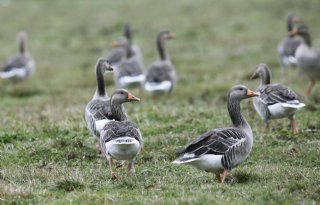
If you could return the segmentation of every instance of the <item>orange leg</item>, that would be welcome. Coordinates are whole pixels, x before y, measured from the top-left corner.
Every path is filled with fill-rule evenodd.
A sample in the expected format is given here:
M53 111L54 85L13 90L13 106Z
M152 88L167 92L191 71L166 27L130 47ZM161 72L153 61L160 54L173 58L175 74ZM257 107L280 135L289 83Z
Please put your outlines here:
M133 166L133 161L132 161L128 163L127 176L130 176L131 175L131 171Z
M111 179L113 180L117 179L117 177L115 173L114 173L112 168L113 164L112 158L111 157L108 159L109 163L109 167L111 174Z
M304 94L306 96L310 96L311 92L312 89L315 83L314 80L311 80L309 83L309 84Z
M225 168L224 171L222 175L220 183L222 184L222 182L223 184L227 175L227 171Z
M295 119L290 119L291 126L293 134L297 134L298 132L298 130Z

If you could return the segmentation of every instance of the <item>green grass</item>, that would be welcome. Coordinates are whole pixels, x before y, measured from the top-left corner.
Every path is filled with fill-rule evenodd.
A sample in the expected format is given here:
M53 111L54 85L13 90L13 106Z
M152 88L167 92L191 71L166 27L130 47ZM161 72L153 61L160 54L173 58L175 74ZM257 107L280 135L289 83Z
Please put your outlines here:
M226 108L226 96L230 86L242 83L255 90L259 82L248 80L257 63L265 62L272 68L273 82L280 82L281 71L276 52L277 43L285 36L285 19L287 14L294 13L309 25L314 44L320 46L319 8L320 4L318 0L301 1L297 0L268 0L248 1L244 0L218 1L205 0L165 1L136 0L132 1L46 1L0 0L0 59L4 59L10 54L16 52L16 33L21 30L26 30L29 37L29 48L37 62L37 73L27 81L16 85L0 80L0 204L316 204L320 203L320 139L319 84L315 88L312 97L306 99L302 95L308 80L295 69L290 69L286 84L296 92L307 106L296 115L301 133L293 137L288 128L288 120L284 119L271 122L272 129L267 133L249 101L242 103L243 111L254 131L254 147L248 159L228 175L225 184L218 184L210 173L201 172L192 167L184 166L174 166L170 163L175 157L175 151L209 129L231 125ZM144 147L137 159L135 174L127 179L124 166L117 169L119 180L111 181L106 159L100 157L84 121L84 107L95 91L95 79L93 69L96 59L109 50L112 41L121 35L123 24L130 21L135 32L134 41L140 45L147 65L156 59L155 37L160 29L170 29L178 37L167 44L169 52L180 79L170 99L163 96L154 105L151 96L145 93L141 103L127 104L126 108L131 120L139 124L144 140ZM109 95L115 89L111 75L107 81ZM138 95L138 90L130 90L133 94Z

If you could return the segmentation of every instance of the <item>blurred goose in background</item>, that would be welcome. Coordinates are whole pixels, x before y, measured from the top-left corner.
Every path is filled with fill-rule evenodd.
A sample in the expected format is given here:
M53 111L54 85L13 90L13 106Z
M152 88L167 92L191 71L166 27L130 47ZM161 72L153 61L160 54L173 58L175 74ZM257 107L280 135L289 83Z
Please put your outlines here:
M26 44L26 33L21 31L18 35L18 37L19 53L12 56L8 58L4 65L2 70L0 73L0 77L6 79L10 79L14 81L21 81L26 79L31 75L33 74L36 68L35 63L35 62L28 51L27 53Z
M295 52L297 48L302 42L301 38L296 38L290 35L289 35L279 43L277 48L279 57L283 72L283 76L282 77L284 81L286 74L288 68L297 65L297 61L295 57ZM297 17L293 15L289 15L287 18L287 31L290 32L293 30L295 24L298 20L298 18Z
M124 27L123 36L122 38L112 43L112 46L113 48L110 53L106 57L108 61L112 66L117 67L117 66L121 61L123 58L127 56L127 52L129 46L130 50L131 48L130 52L132 56L138 56L139 59L140 57L142 62L143 60L142 54L140 48L136 45L128 45L129 43L131 44L132 42L132 32L131 28L129 24L126 24Z
M85 109L85 118L88 128L97 141L99 147L101 152L101 148L99 143L100 137L100 132L103 127L108 121L113 120L113 116L112 116L109 98L105 90L104 75L105 72L113 72L113 69L105 58L99 58L95 66L95 73L97 81L97 87L94 95L91 101L87 105Z
M258 96L259 94L250 90L246 87L242 85L237 85L230 89L227 101L228 112L233 124L233 127L213 129L205 133L184 148L176 153L184 155L172 162L176 164L189 164L201 170L209 172L213 172L220 183L223 183L228 172L243 162L247 158L251 151L253 144L253 134L250 126L242 115L240 104L241 100L255 96Z
M160 57L160 59L155 62L148 67L146 77L145 88L146 90L152 93L163 92L170 92L172 91L176 81L176 72L166 51L165 46L165 41L168 39L172 39L174 38L174 34L173 34L168 31L162 31L158 34L157 41L157 46Z
M131 87L135 87L139 86L141 89L145 79L144 71L143 70L144 66L143 61L143 56L140 49L137 45L132 45L132 33L130 25L126 25L125 28L125 34L126 38L124 41L120 41L115 43L115 46L126 49L125 50L125 54L116 65L117 68L114 75L117 87L122 88Z
M297 60L297 63L301 70L309 77L310 81L309 85L306 90L305 92L305 96L309 96L316 81L320 79L320 48L312 48L312 44L310 34L306 25L300 24L295 26L293 30L289 33L291 36L298 35L303 38L303 43L299 45L300 46L296 49L295 56Z
M268 120L273 119L289 117L291 123L292 131L294 134L298 133L298 130L295 119L295 112L299 109L305 106L305 104L300 102L299 98L294 92L287 88L279 84L270 84L271 80L271 74L270 70L266 64L259 64L256 66L256 70L251 77L251 80L258 78L262 79L260 85L256 91L260 93L260 96L254 98L253 101L254 106L257 112L267 125L268 127Z
M142 143L142 137L140 131L138 127L134 122L128 121L127 116L124 110L123 103L135 101L140 101L140 99L134 96L126 90L120 89L115 91L112 95L110 100L111 106L111 111L115 121L111 121L106 124L101 131L100 143L102 148L102 153L107 157L111 174L111 179L117 179L116 175L113 171L113 159L120 160L124 160L128 161L128 170L127 174L130 175L133 167L135 158L141 149Z

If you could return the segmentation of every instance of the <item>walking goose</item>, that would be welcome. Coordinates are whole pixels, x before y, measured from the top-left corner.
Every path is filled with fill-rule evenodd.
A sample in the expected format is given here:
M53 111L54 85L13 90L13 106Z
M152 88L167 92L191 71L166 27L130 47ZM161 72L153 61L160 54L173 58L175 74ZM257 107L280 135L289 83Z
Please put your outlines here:
M113 69L105 58L99 58L95 66L95 73L97 81L97 87L94 95L91 101L87 105L85 109L85 118L88 128L93 136L94 136L101 151L100 142L99 143L100 136L100 132L103 127L108 121L113 120L113 117L111 111L109 99L108 95L106 94L104 80L104 72L113 72Z
M248 156L251 151L253 143L253 134L250 126L242 115L240 105L241 100L251 97L260 95L259 94L250 90L245 86L241 85L238 85L231 88L228 95L227 104L228 111L233 124L233 127L213 129L205 133L184 148L178 151L177 154L184 154L183 156L172 162L176 164L189 164L201 170L214 173L219 182L223 184L228 171L230 171L244 161Z
M259 64L256 66L256 70L253 74L250 79L252 80L259 77L261 80L260 86L255 90L260 93L260 96L254 98L253 102L255 109L260 116L268 126L268 119L274 119L288 117L291 123L292 131L294 134L298 133L298 129L296 125L295 116L295 112L299 109L305 106L305 104L300 102L299 98L294 92L287 88L279 84L270 84L271 78L271 74L270 70L266 64Z
M157 46L160 57L161 58L149 66L147 70L146 78L145 87L146 90L152 93L163 92L171 92L174 86L176 79L176 74L175 69L172 64L170 59L165 49L165 41L168 39L172 39L174 38L174 34L173 34L168 31L162 31L158 34L157 41Z
M26 33L21 31L18 35L18 37L19 53L12 56L8 58L4 65L2 70L0 73L0 77L6 79L10 79L14 81L21 81L26 79L31 75L33 74L36 68L35 63L35 62L28 51L27 53L26 44Z
M123 36L122 38L112 43L113 50L107 55L107 59L112 66L117 67L117 66L123 58L124 57L127 55L127 48L130 40L130 44L132 41L132 32L131 28L129 24L126 24L124 27ZM142 55L140 48L136 45L131 45L131 52L133 56L137 55L138 57L142 59L143 62Z
M111 121L106 124L101 131L100 143L102 148L102 152L107 158L109 163L109 167L111 172L111 178L116 180L116 175L113 171L112 164L113 166L113 159L120 160L124 160L128 161L128 170L127 174L130 175L133 167L135 156L140 152L142 144L142 137L140 131L138 127L134 122L128 121L127 116L124 110L123 103L135 101L140 101L140 99L134 96L130 93L124 89L120 89L115 91L112 95L110 100L111 106L111 111L115 121Z
M297 35L301 36L304 41L296 50L295 55L297 62L298 65L305 74L309 77L310 81L309 85L306 90L305 93L306 96L309 96L316 81L320 79L320 48L314 48L310 47L312 46L310 34L306 25L300 24L301 25L296 25L292 31L289 34L293 36Z
M117 69L115 70L115 74L114 76L117 87L121 88L130 87L134 87L138 86L142 87L143 83L144 83L145 77L143 70L144 65L143 62L143 57L140 48L136 45L132 45L132 33L130 25L126 25L125 30L126 41L118 42L116 45L120 47L124 47L125 49L125 54L121 59L117 65Z
M292 66L296 66L297 62L296 63L295 52L298 46L302 43L301 39L289 35L279 43L277 48L280 61L281 65L283 69L283 79L285 78L286 72L288 67ZM297 17L293 15L289 15L287 19L287 31L290 32L294 29L294 24L298 21Z

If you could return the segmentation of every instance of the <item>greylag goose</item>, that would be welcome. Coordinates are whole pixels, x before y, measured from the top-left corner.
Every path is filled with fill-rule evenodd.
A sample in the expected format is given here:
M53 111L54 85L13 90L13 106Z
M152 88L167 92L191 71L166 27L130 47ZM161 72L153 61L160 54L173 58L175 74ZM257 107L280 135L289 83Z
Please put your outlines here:
M131 44L132 38L132 32L131 28L129 24L126 24L124 27L123 36L122 38L112 43L113 50L106 56L108 57L106 57L110 64L115 67L119 64L123 57L126 57L127 53L127 50L129 42L129 40ZM140 48L136 45L131 45L131 51L132 55L136 55L140 57L142 60L142 54Z
M85 109L85 118L88 128L97 141L99 147L101 151L100 142L99 143L100 136L100 132L103 127L108 121L113 120L110 105L109 98L105 91L104 76L104 72L113 72L113 69L105 58L99 58L95 66L95 72L97 83L97 87L94 95L91 101L87 105Z
M295 56L297 60L298 65L305 74L309 77L310 81L309 85L306 90L305 93L306 96L309 96L316 81L320 79L320 48L314 48L310 47L312 46L310 34L306 25L300 24L301 25L296 25L292 31L288 33L293 36L293 35L297 35L301 36L304 42L296 49Z
M302 43L301 39L297 38L292 37L294 36L289 35L279 43L277 48L280 61L281 65L283 69L283 78L285 78L285 74L288 67L292 66L296 66L297 62L296 61L295 55L295 51L300 44ZM287 31L290 32L293 30L294 26L297 21L297 17L293 15L289 15L287 19Z
M11 79L14 81L19 81L27 79L29 76L33 74L36 68L35 63L35 62L28 51L27 53L26 44L26 33L21 31L18 35L18 37L19 53L8 58L4 65L2 70L0 73L0 77L6 79Z
M125 55L123 56L122 57L117 65L117 69L115 70L115 74L114 76L117 87L121 88L130 87L134 87L138 86L142 87L143 83L144 83L145 77L143 70L144 65L143 62L143 57L140 48L136 45L132 45L132 33L130 25L126 25L125 28L125 33L126 39L125 41L121 41L116 43L116 46L123 47L125 48Z
M111 121L106 124L101 131L100 143L102 148L102 153L107 157L111 174L112 179L116 179L116 175L113 171L112 164L113 166L113 159L120 160L124 160L128 161L128 175L130 175L133 167L135 156L140 152L142 144L142 137L140 131L138 127L134 122L128 121L127 116L124 110L123 103L134 101L140 101L140 99L134 96L124 89L120 89L115 91L112 95L110 100L111 106L111 111L115 121Z
M157 41L157 46L160 57L160 59L155 62L148 67L146 77L145 88L146 90L152 93L163 92L171 92L173 88L176 81L176 72L167 53L165 49L165 41L168 39L172 39L174 38L174 34L173 34L168 31L162 31L158 34Z
M251 77L251 80L255 79L259 77L261 81L260 85L256 91L260 93L260 96L254 98L253 102L255 109L260 116L268 126L268 120L273 119L289 117L291 123L292 131L294 134L298 133L298 129L296 125L295 116L295 112L299 109L305 106L305 104L300 102L299 98L294 92L287 88L279 84L270 84L271 78L271 74L270 70L266 64L258 64L255 71Z
M250 90L245 86L241 85L237 85L230 89L227 101L227 106L233 125L233 127L213 129L205 133L185 147L176 153L184 155L172 162L176 164L189 164L201 170L214 173L220 184L224 182L227 172L239 165L247 158L251 151L253 144L253 134L250 126L242 115L240 105L241 100L251 97L260 95L259 94Z

